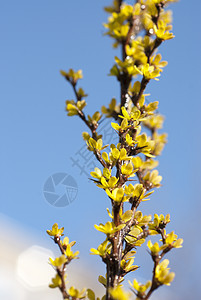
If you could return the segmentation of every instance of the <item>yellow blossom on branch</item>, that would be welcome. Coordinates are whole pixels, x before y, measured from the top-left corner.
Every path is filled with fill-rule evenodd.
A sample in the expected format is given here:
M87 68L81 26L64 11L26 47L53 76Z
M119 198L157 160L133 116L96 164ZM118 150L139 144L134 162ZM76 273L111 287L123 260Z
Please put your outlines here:
M72 299L83 299L85 298L85 294L86 290L85 288L80 291L72 286L67 290L67 291L70 297L71 295Z
M56 236L60 237L58 236L63 236L64 227L60 228L59 230L58 225L56 222L52 227L52 230L47 230L48 235L56 237Z
M139 296L143 296L148 288L151 286L151 281L147 281L147 283L146 284L142 284L140 283L135 279L133 281L133 283L132 283L129 281L130 286L135 290L137 291Z
M121 188L116 188L112 190L112 191L111 193L109 189L106 189L106 192L108 196L116 202L119 203L125 200L124 195L124 190L121 186Z
M92 248L90 249L91 253L91 254L98 255L102 257L104 257L108 254L106 253L110 253L111 249L111 245L107 239L104 242L99 245L97 249Z
M67 263L67 260L65 256L66 255L62 255L59 257L54 259L56 260L51 259L53 258L49 258L51 265L55 267L61 267L66 261Z
M66 102L66 109L68 113L68 116L72 116L77 115L81 112L86 105L86 101L85 100L77 101L75 104L74 100L69 101L68 99Z
M69 81L73 84L76 84L78 80L78 79L82 79L83 77L82 70L74 71L73 69L69 69L69 71L68 72L61 70L60 72L62 76L63 76Z
M168 40L174 38L174 37L173 33L171 33L168 31L169 27L170 26L168 26L161 20L158 21L158 26L154 25L154 31L158 39L163 40Z
M85 115L84 110L86 103L84 99L87 95L83 88L77 86L82 74L81 70L75 71L71 69L67 72L61 70L61 74L69 82L74 92L75 100L66 100L66 109L69 116L77 115L83 122L89 132L83 132L82 136L88 149L97 160L99 165L95 165L90 178L97 186L105 191L104 195L111 206L107 211L111 221L93 226L99 231L106 235L104 241L95 248L91 248L91 254L98 255L106 266L106 277L99 276L98 280L105 288L105 294L101 299L130 300L130 294L124 291L121 285L127 273L137 270L138 266L134 264L135 254L138 248L148 239L147 245L154 264L153 265L151 281L141 285L136 279L131 284L132 292L137 296L137 300L149 299L153 292L162 285L169 285L174 278L174 273L169 271L167 259L162 260L167 253L174 248L182 247L183 239L177 237L174 231L166 234L166 227L170 220L169 214L165 216L155 214L153 220L151 215L141 213L142 202L148 200L154 189L161 186L162 177L155 168L159 165L154 158L160 155L166 142L166 133L158 133L163 124L163 118L158 112L159 102L148 98L150 94L145 91L150 81L158 80L167 64L158 51L159 46L166 40L173 38L170 12L166 10L166 5L177 0L139 0L128 4L124 1L118 0L111 0L112 4L105 9L110 15L105 26L107 35L112 38L114 47L120 46L120 56L115 56L109 75L114 76L120 87L120 94L107 105L102 106L101 113L97 109L89 115ZM61 240L64 228L59 228L57 222L47 232L60 249L60 256L49 259L56 273L50 285L51 288L59 287L64 300L74 300L79 299L100 300L90 288L85 293L85 289L80 291L73 286L67 289L65 272L66 268L71 261L78 258L79 251L71 251L75 241L69 242L68 236ZM109 149L102 152L108 145L104 144L109 132L109 128L99 126L105 121L105 117L114 119L111 124L118 141L111 144ZM148 237L152 235L158 235L159 241L152 242Z
M50 284L49 285L50 288L53 288L60 287L62 283L61 277L60 277L57 273L53 279L52 277L52 283Z
M109 222L109 220L105 225L101 223L102 224L96 225L95 223L94 227L99 231L104 233L109 236L109 235L114 234L114 233L119 231L126 226L124 225L126 224L122 224L116 227L114 223L113 222Z
M170 284L173 280L175 276L175 273L171 272L169 272L169 268L167 268L169 261L170 260L166 259L164 260L156 266L155 274L155 278L158 280L159 284L161 284L170 285Z
M146 64L142 66L140 67L142 68L135 68L140 71L138 72L142 75L144 75L144 77L148 80L153 79L158 80L157 76L158 78L160 75L161 69L158 68L151 65L150 66L148 62L147 64Z
M121 286L117 286L116 288L111 288L110 291L110 295L111 295L113 299L118 300L129 300L130 298L130 293L124 291Z

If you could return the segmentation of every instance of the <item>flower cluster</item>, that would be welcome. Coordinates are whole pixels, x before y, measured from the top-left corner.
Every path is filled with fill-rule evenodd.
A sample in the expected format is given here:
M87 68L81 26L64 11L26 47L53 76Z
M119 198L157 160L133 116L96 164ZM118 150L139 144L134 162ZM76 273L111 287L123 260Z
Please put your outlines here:
M65 297L65 299L71 299L71 297L78 299L82 299L85 298L85 288L81 291L80 291L76 289L72 286L66 292L66 280L67 276L65 273L66 266L74 259L78 258L79 251L73 252L71 248L75 245L76 241L69 242L69 238L68 237L64 237L63 241L61 240L61 236L63 236L64 227L60 228L59 228L57 223L53 225L51 230L47 230L47 234L51 236L59 247L61 252L60 256L54 259L50 257L49 260L50 265L55 269L56 273L55 277L52 278L52 282L49 285L50 288L59 288Z
M136 271L139 267L133 262L140 247L146 240L154 235L159 237L159 242L154 243L149 239L147 243L150 255L154 263L152 280L144 284L139 283L135 278L131 284L132 292L137 295L137 299L148 299L157 288L162 285L169 285L174 278L174 273L169 271L167 259L163 259L166 254L174 248L181 248L183 240L173 232L167 233L166 228L170 220L169 213L167 216L155 214L153 220L151 215L144 215L139 208L157 188L161 186L162 177L157 170L158 160L167 141L167 134L159 132L163 126L164 117L158 113L159 101L147 101L149 94L144 93L150 81L158 81L167 63L157 51L162 43L173 38L171 12L166 9L167 5L177 0L136 0L132 5L120 0L113 0L112 5L104 8L109 15L108 22L104 24L106 30L105 34L112 38L114 47L121 47L122 57L115 56L109 75L115 77L120 85L120 100L113 98L108 107L102 105L101 112L97 111L91 116L86 116L84 110L86 103L84 99L87 95L83 89L77 87L79 81L82 77L82 70L75 71L71 69L67 72L60 72L71 85L75 93L75 100L66 100L66 109L69 116L78 116L88 128L90 132L83 132L83 138L89 151L93 152L99 164L90 174L91 179L109 200L111 209L107 209L110 220L104 224L94 225L95 229L104 234L104 240L98 247L91 249L91 254L100 256L106 267L106 277L99 276L99 281L106 289L105 295L101 300L126 300L130 298L131 293L125 292L121 284L127 274ZM77 258L78 252L73 252L71 249L75 242L69 243L68 237L61 240L63 228L59 229L57 224L53 224L52 230L46 231L58 245L61 251L61 255L55 259L50 258L50 263L56 271L56 275L49 287L57 287L61 290L64 299L81 299L86 297L90 300L96 300L95 294L91 289L79 291L73 287L67 289L65 283L65 268L70 261ZM111 125L119 139L117 144L105 145L103 136L98 133L100 122L104 120L103 116L113 119Z

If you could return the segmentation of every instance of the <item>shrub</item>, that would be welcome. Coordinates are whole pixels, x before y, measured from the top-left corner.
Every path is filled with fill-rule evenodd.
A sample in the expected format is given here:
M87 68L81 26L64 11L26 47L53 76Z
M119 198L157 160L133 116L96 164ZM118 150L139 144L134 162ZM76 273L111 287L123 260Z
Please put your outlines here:
M148 103L145 92L147 86L152 79L158 81L167 62L162 60L162 55L156 52L162 43L173 38L171 19L171 12L166 10L167 5L176 0L140 0L131 5L125 3L121 0L114 0L112 5L104 9L110 15L105 26L107 35L112 38L114 48L120 47L122 51L122 57L115 56L115 62L110 71L110 76L114 76L119 83L121 92L119 101L113 98L108 107L103 106L101 112L97 111L90 117L84 113L86 93L82 88L78 88L78 82L83 76L81 70L75 71L71 69L67 72L61 70L61 75L69 82L75 92L75 100L66 100L66 109L69 116L78 116L86 125L89 132L83 132L83 137L89 151L93 152L99 164L90 175L97 187L102 189L111 204L111 210L107 210L110 220L105 224L94 225L96 229L105 235L104 241L95 249L91 249L91 254L98 255L106 266L106 277L99 276L99 281L105 288L105 294L102 299L115 299L119 300L130 299L133 293L140 299L149 299L155 289L163 285L169 285L176 275L168 269L169 260L163 257L172 249L181 247L183 240L173 232L167 233L165 228L170 221L170 215L144 215L140 209L143 202L148 200L155 188L160 188L162 178L156 169L158 163L157 158L161 153L166 143L166 134L158 132L162 128L164 117L158 113L158 101ZM50 258L51 265L55 268L56 276L52 279L51 288L59 287L64 299L78 299L87 298L91 300L96 299L94 292L89 289L80 291L73 287L66 289L66 266L74 259L78 258L78 251L74 252L71 248L76 242L70 242L66 236L62 241L64 228L59 228L57 223L47 232L58 246L62 255L54 260ZM146 240L149 253L153 261L153 276L148 282L141 284L135 279L131 283L131 292L125 292L122 286L122 282L127 274L137 270L138 266L134 264L134 257L139 248ZM104 137L98 133L100 121L104 117L114 119L111 125L118 136L118 144L104 145ZM151 236L159 236L159 242L152 243Z

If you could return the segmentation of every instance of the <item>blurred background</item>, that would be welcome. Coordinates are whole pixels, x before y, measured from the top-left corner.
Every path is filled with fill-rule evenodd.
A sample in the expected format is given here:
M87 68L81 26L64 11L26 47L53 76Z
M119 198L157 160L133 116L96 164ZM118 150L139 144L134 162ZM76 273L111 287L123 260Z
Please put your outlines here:
M109 0L96 1L92 0L59 1L47 0L39 1L9 0L1 1L0 20L1 35L0 78L1 86L0 90L1 102L0 117L1 145L0 150L1 164L0 182L1 186L0 215L0 299L21 300L41 298L52 299L61 299L60 291L47 288L54 271L48 263L48 258L59 254L59 251L46 233L46 229L50 229L55 222L65 227L65 233L70 239L78 241L74 249L80 250L80 259L70 265L67 272L69 283L79 287L94 287L100 295L104 292L97 281L98 275L105 275L105 268L98 257L89 255L90 248L96 248L105 236L95 231L93 225L109 220L106 210L110 205L105 194L88 179L91 170L97 163L85 150L81 134L87 127L76 117L66 117L65 100L74 98L71 88L58 71L71 68L83 70L84 78L79 84L88 94L86 112L90 114L108 104L112 97L119 97L119 87L114 78L107 76L114 60L119 51L111 48L112 41L107 37L103 37L104 29L102 25L107 19L107 14L103 11L103 7L111 4ZM201 266L200 251L201 247L200 150L201 143L200 134L200 78L200 21L201 5L198 0L191 2L184 0L170 6L173 11L173 31L176 37L161 46L160 52L168 64L158 82L150 83L146 91L151 94L148 100L160 100L159 112L166 116L164 131L168 133L168 142L160 159L159 171L163 178L162 187L153 194L150 201L143 204L140 209L146 214L171 214L171 222L168 227L169 232L174 230L178 236L184 238L184 248L172 251L168 256L171 269L177 274L171 287L159 289L152 298L177 300L198 299L201 292L200 270ZM127 279L131 280L135 277L143 283L152 277L152 261L145 248L141 246L134 262L141 267ZM114 142L115 138L106 119L102 124L101 133L107 132L108 143Z

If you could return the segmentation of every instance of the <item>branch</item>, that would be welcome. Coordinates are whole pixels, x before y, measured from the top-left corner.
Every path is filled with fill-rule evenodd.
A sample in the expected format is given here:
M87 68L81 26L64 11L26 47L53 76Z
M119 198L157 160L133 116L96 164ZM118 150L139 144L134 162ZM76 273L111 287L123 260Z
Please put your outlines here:
M124 1L122 0L118 0L118 12L120 12L122 2Z
M135 16L135 14L130 21L128 33L125 40L123 40L121 44L122 50L122 60L125 61L127 55L126 54L126 44L127 46L130 42L131 38L134 33L138 31L139 25L139 16ZM132 75L131 77L128 73L123 73L120 77L119 79L121 87L121 107L123 107L127 101L126 96L128 94L128 90L130 83L132 79ZM136 2L136 3L140 1L137 0ZM120 3L123 1L119 1ZM120 6L119 7L120 9Z
M56 268L57 273L58 275L61 279L61 286L59 288L62 294L63 298L64 299L68 298L69 300L69 296L66 290L65 277L65 269L66 265L71 261L67 261L66 264L65 262L61 271L59 268ZM61 243L60 237L59 236L55 236L54 238L54 242L58 245L60 250L63 255L65 255L65 251Z
M95 140L97 140L97 131L98 125L93 124L88 121L83 111L78 110L78 115L81 119L91 131L92 134L92 138ZM98 149L94 149L94 154L99 162L101 163L103 167L107 168L107 163L103 160L101 155L99 151L96 150ZM71 84L73 88L77 101L80 101L81 99L78 94L76 88L76 84L74 84L70 81L69 81Z

